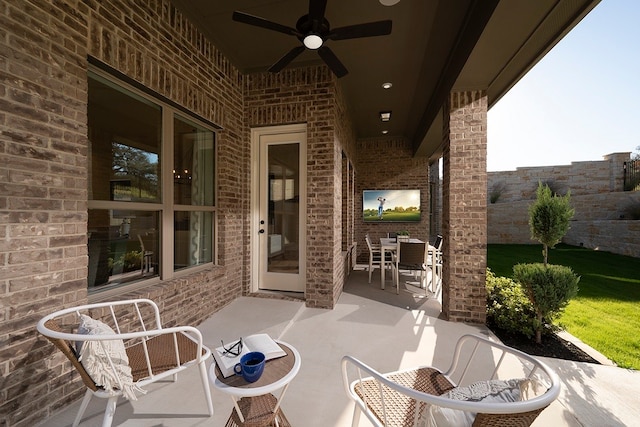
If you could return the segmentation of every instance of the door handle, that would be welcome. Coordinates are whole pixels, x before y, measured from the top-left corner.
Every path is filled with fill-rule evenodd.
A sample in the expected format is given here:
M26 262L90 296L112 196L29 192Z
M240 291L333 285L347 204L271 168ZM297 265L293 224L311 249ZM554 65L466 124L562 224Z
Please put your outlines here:
M262 234L266 231L264 229L260 229L259 232L261 234Z

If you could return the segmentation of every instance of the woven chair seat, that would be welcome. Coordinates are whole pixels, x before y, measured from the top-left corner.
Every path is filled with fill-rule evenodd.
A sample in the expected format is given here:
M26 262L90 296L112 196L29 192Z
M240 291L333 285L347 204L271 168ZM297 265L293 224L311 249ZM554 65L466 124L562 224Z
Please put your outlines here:
M439 396L455 388L441 372L433 368L422 368L417 370L388 375L389 379L397 383L421 392ZM397 426L410 427L414 426L416 416L422 415L427 408L427 403L419 402L403 394L394 391L383 385L385 395L386 413L389 426ZM530 426L544 408L538 410L524 413L508 414L478 414L472 427L521 427ZM372 379L356 385L355 390L358 395L370 405L371 409L380 420L384 419L382 402L379 398L379 383Z
M454 387L441 372L433 368L422 368L416 370L388 375L388 379L404 386L426 393L434 395L440 395L454 388ZM387 420L390 426L414 426L416 411L424 410L424 402L416 406L416 401L383 385ZM367 403L378 419L383 420L383 403L380 397L379 381L372 379L356 384L355 390L362 400Z
M155 336L145 342L149 351L149 356L152 369L153 375L157 375L161 373L175 368L179 365L176 359L176 352L174 346L174 339L173 334ZM136 381L150 376L148 369L142 341L126 349L134 381ZM193 341L189 339L182 333L177 333L176 337L178 345L178 351L181 364L196 359L197 355L197 344Z

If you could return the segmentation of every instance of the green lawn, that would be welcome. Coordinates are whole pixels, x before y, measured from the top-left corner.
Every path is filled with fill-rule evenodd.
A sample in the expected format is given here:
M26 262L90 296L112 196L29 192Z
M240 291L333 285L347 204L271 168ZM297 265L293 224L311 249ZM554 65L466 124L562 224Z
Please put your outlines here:
M560 323L567 331L603 354L621 367L640 370L640 296L640 259L566 245L559 245L549 251L549 263L570 266L580 277L578 296L571 301L560 319ZM542 262L542 245L488 245L488 267L498 276L512 277L512 266L517 263Z

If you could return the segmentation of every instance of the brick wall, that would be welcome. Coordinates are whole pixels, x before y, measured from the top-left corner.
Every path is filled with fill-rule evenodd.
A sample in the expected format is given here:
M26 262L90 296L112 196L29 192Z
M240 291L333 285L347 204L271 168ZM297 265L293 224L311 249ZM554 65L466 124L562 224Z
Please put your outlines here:
M428 235L429 225L428 209L429 193L429 166L427 157L414 158L410 142L400 137L362 139L357 141L358 151L356 166L355 224L358 258L358 262L367 263L369 255L365 240L365 234L369 233L373 242L377 241L381 237L386 237L388 232L396 232L400 230L408 230L411 236L425 241L432 237ZM362 195L364 190L388 190L390 189L420 189L421 201L421 221L417 223L364 223L362 216ZM385 159L381 164L380 159Z
M348 112L335 77L325 65L315 67L286 69L277 74L253 74L246 77L246 119L249 126L264 126L305 122L307 126L307 270L305 297L307 307L333 308L340 294L344 280L344 269L342 253L342 153L353 156L354 150L354 138Z
M444 140L443 221L443 284L442 307L444 316L449 320L482 323L486 322L486 291L485 287L487 227L486 207L487 199L486 151L487 147L486 121L487 113L487 97L484 91L452 92L449 101L449 115L445 114L444 127Z
M87 56L91 56L224 128L218 135L219 267L119 296L123 298L142 296L158 301L166 324L196 324L246 291L248 284L248 249L235 242L247 240L248 131L243 120L243 76L166 1L59 2L14 0L0 3L0 175L0 297L0 376L0 426L30 426L82 395L82 387L68 364L34 331L38 318L58 308L87 303L87 118Z

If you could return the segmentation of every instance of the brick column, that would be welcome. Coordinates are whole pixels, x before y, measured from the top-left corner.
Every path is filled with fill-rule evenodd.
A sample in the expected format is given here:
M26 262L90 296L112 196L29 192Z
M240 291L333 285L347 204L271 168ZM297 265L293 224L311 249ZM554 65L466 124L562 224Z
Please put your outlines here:
M486 294L485 285L487 229L487 180L486 163L487 141L487 96L485 91L467 91L450 93L448 109L445 109L444 136L443 225L443 291L442 302L443 314L447 320L480 323L486 322Z

